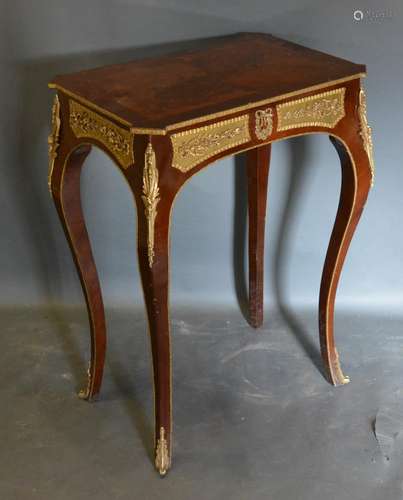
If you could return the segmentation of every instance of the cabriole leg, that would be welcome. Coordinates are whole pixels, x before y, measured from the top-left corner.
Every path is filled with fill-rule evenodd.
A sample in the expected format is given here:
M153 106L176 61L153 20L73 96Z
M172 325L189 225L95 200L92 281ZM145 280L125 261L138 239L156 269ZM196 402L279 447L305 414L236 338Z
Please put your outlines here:
M91 333L91 358L88 370L88 378L86 386L79 394L82 399L91 400L97 396L101 387L105 358L106 344L106 328L104 310L101 289L82 210L80 194L80 175L83 164L92 147L86 145L79 147L66 156L56 156L49 177L49 185L54 202L71 249L80 279L88 310Z
M341 191L339 205L324 265L321 283L319 305L319 322L321 353L328 379L334 385L341 385L349 382L349 378L343 374L340 364L334 338L334 309L337 286L346 254L366 201L372 178L371 174L372 170L369 157L365 148L365 144L358 133L344 141L330 136L330 139L337 151L341 161L342 175Z

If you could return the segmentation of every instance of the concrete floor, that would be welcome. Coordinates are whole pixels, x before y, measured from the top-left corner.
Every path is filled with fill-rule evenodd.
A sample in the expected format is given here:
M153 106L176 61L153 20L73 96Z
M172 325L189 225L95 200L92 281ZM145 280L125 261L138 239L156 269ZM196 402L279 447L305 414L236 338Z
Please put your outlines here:
M318 361L316 311L299 311L285 321L276 313L267 313L264 327L256 332L248 326L239 312L173 310L174 388L174 448L173 467L164 479L160 479L152 466L152 394L149 347L143 311L108 311L109 350L102 394L98 402L89 404L78 399L76 393L84 379L88 341L87 319L83 309L2 310L0 316L1 341L0 364L1 409L0 420L0 500L90 500L150 499L313 500L394 500L403 498L403 318L338 312L336 325L339 350L345 371L352 378L349 385L334 389L323 379Z

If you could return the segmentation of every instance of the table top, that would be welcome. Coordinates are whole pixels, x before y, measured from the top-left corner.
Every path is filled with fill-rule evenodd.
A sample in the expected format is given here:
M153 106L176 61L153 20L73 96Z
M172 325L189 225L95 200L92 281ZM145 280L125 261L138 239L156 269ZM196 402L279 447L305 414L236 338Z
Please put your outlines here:
M163 56L155 57L57 76L48 86L56 88L137 128L165 131L206 119L227 114L309 91L328 86L335 83L365 76L366 67L262 33L238 33L233 35L199 40L192 49Z

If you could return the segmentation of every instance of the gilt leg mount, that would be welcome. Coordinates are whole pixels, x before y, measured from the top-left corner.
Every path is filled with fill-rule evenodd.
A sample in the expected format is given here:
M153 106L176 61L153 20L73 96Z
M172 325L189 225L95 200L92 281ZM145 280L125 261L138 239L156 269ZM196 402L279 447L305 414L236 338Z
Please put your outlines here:
M360 130L360 134L363 142L364 148L367 154L371 173L371 187L375 186L374 185L375 169L373 147L372 134L372 130L368 123L367 115L367 111L366 96L365 91L362 86L359 93L359 116L361 129Z
M91 381L92 383L91 376L91 363L88 364L87 375L87 382L85 388L81 389L78 393L78 397L83 400L90 401L90 400L94 401L94 400L98 399L98 394L92 395L91 394Z
M163 476L165 475L170 467L170 459L169 455L167 442L165 438L165 431L164 427L160 427L160 436L157 443L155 454L155 465L160 475Z
M336 347L335 350L335 357L333 361L332 371L335 375L334 379L338 382L333 382L334 385L345 385L349 383L350 382L350 378L349 376L344 374L341 368L339 356L339 354Z
M149 267L152 268L154 261L154 232L155 220L157 213L157 205L159 201L158 172L156 165L155 153L152 146L151 142L149 142L146 149L145 156L145 162L143 178L143 194L142 198L145 208L145 213L147 221L147 227L148 241L147 245L148 253L148 259Z

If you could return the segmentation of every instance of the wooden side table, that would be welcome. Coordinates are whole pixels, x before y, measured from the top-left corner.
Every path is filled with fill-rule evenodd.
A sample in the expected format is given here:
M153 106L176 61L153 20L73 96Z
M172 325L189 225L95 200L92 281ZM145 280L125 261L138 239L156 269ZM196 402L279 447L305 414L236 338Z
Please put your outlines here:
M48 86L57 90L52 111L52 131L49 137L49 187L71 248L80 278L87 305L91 329L91 356L87 386L79 395L86 400L92 400L100 391L106 347L105 317L100 285L81 208L79 179L82 166L93 144L108 154L125 176L135 198L138 221L138 258L150 330L154 375L155 411L155 466L163 476L172 464L172 426L171 353L168 297L169 279L169 237L170 215L176 195L190 177L216 160L247 150L249 221L249 311L251 325L258 328L263 322L263 268L265 216L271 142L301 135L323 133L329 136L340 157L342 174L340 202L324 265L319 299L319 322L321 353L329 381L334 385L345 384L349 379L343 375L334 341L333 321L336 290L345 256L368 194L374 175L371 130L367 123L365 94L359 80L365 75L365 67L264 34L241 33L235 35L203 40L194 49L162 57L145 59L56 77Z

